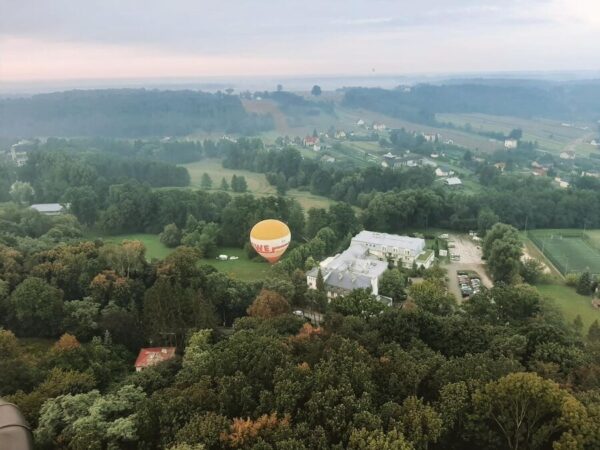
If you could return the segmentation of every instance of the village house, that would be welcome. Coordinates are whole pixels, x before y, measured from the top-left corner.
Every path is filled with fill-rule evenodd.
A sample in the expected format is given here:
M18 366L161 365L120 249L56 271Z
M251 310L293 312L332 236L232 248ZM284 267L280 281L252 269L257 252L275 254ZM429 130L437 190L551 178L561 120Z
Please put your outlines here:
M336 131L335 135L335 139L346 139L347 135L345 131L339 130L341 131Z
M504 172L506 168L506 163L504 162L499 162L494 164L494 167L500 171L500 172Z
M141 348L135 363L135 369L137 373L147 368L158 364L164 361L174 358L176 349L175 347L155 347L153 348Z
M562 151L559 156L561 159L570 160L574 160L575 158L575 152L573 151Z
M314 136L308 136L308 135L303 139L303 143L304 147L313 147L320 144L320 140L318 137Z
M504 143L504 147L509 150L514 149L516 149L518 146L518 140L516 139L508 138L510 139L505 139Z
M365 121L363 119L359 119L356 123L356 125L361 127L365 125Z
M394 167L415 167L422 166L424 162L424 157L417 155L409 155L402 157L396 157L394 161Z
M425 141L433 143L437 141L441 136L437 133L421 133L421 134L425 140Z
M25 165L28 159L27 153L26 149L32 144L30 141L22 140L17 143L12 145L10 151L11 158L14 163L19 167L21 167Z
M454 175L454 171L448 167L446 166L438 166L435 171L435 175L438 177L446 177Z
M560 188L566 189L567 188L570 186L570 183L564 180L563 180L559 177L555 177L555 182L557 182Z
M444 180L445 184L451 187L458 187L462 186L462 181L457 177L449 177Z
M326 259L307 273L307 284L310 289L316 289L319 270L323 278L328 297L333 298L359 288L369 289L373 295L379 295L379 279L388 268L389 260L404 267L410 267L414 264L427 268L431 266L434 260L434 251L425 249L425 243L424 239L367 231L362 231L351 240L349 248L337 255Z
M372 126L372 129L376 131L382 131L386 130L387 126L383 123L374 122Z

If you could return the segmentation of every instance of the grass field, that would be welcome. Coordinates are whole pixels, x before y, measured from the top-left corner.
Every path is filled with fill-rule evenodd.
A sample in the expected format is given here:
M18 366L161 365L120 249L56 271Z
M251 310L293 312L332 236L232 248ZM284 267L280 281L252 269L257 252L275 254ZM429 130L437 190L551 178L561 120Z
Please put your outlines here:
M562 126L560 122L547 119L530 119L507 116L498 116L482 114L437 114L436 116L439 121L452 123L458 126L463 126L469 123L473 128L473 132L501 132L507 135L513 128L519 128L523 130L523 135L522 139L526 141L537 141L541 149L552 153L557 154L564 150L568 145L588 135L590 130L584 130L574 127L568 127ZM589 149L585 153L589 153Z
M208 258L200 259L198 263L208 264L236 279L245 280L256 280L265 278L271 272L271 266L266 263L249 260L243 250L238 248L219 248L217 253L232 256L236 256L240 259L232 261L221 261L214 258ZM120 243L126 240L137 240L142 242L146 248L146 256L148 260L155 259L163 259L175 250L164 246L160 241L158 235L141 233L139 234L129 234L109 236L90 234L86 237L90 239L95 239L99 238L103 240L107 243Z
M593 246L593 239L587 234L584 236L581 230L534 230L529 233L529 238L548 259L560 270L563 275L570 273L579 273L587 271L593 274L600 274L600 251ZM600 232L592 232L592 236L600 237Z
M590 297L580 295L576 293L574 289L563 285L549 284L535 286L543 297L551 300L559 309L563 314L566 320L571 323L579 314L584 324L584 333L587 333L588 328L594 320L600 320L600 311L591 306L591 301Z
M219 271L225 273L235 279L247 281L258 280L266 278L271 272L271 266L265 262L259 262L248 259L245 252L241 249L237 248L220 248L218 254L225 254L229 256L237 256L239 260L233 260L221 261L213 258L200 260L203 264L208 264L214 267Z
M108 243L114 243L118 244L127 240L134 240L141 241L146 248L146 257L148 260L155 259L163 259L171 253L174 249L169 248L161 243L158 235L152 234L139 233L137 234L129 234L105 236L99 235L91 235L86 237L93 239L99 238Z
M196 188L200 188L202 175L207 172L213 181L213 189L218 189L221 183L222 178L225 178L229 184L233 175L244 175L248 186L248 190L254 194L258 195L275 194L276 192L275 188L268 183L264 174L241 170L223 168L220 159L206 159L199 161L183 165L189 171L191 182L191 187Z
M233 175L243 175L248 183L248 192L257 196L276 195L276 189L268 183L264 174L243 170L227 169L222 167L220 159L208 159L184 165L190 174L191 182L191 187L196 189L200 188L200 183L203 173L207 173L211 176L213 183L213 189L218 190L222 178L224 177L229 183ZM325 197L314 195L307 191L302 191L295 189L291 189L285 195L298 201L305 211L313 207L318 208L327 208L335 202ZM229 194L234 194L230 190Z

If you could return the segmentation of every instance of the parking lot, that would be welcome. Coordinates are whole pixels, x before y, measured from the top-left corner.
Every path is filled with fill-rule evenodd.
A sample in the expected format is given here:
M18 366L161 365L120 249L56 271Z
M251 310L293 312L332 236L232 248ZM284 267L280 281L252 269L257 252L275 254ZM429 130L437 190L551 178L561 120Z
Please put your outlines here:
M479 279L482 286L489 288L493 286L492 282L485 271L485 265L481 257L482 253L479 243L474 242L468 235L449 235L449 242L451 246L449 250L451 254L458 255L458 259L452 260L446 267L448 271L449 285L449 289L456 297L459 302L463 300L463 293L461 289L461 284L458 277L460 272L476 275ZM473 289L472 285L469 286Z

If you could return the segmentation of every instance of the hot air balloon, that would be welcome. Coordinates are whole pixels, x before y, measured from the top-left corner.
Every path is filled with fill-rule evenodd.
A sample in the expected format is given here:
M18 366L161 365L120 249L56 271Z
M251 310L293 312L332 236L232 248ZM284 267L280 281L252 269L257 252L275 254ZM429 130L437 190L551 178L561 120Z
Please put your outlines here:
M291 234L290 230L286 224L278 220L268 219L255 224L250 233L250 240L252 245L256 252L266 259L271 263L276 263L286 250L289 244L291 238Z

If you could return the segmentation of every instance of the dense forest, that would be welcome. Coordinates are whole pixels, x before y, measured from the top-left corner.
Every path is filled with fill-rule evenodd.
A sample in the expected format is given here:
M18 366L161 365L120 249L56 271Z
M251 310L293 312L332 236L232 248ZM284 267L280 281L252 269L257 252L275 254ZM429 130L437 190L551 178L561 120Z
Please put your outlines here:
M197 131L212 131L235 132L243 134L273 129L272 117L246 113L238 97L219 93L214 94L195 91L165 91L138 89L110 89L106 90L79 90L35 95L29 98L9 98L0 100L0 135L9 137L40 136L144 137L181 136Z
M600 444L600 327L596 321L588 330L567 322L527 284L499 284L459 306L443 286L444 271L437 267L422 273L423 282L408 285L405 270L394 268L386 272L386 284L403 295L396 307L387 307L361 289L326 304L322 291L306 291L304 267L289 272L277 270L266 281L240 282L197 262L199 254L195 247L181 246L163 261L147 262L143 245L133 240L119 245L63 237L48 247L46 238L10 241L16 233L30 235L40 220L52 229L80 227L71 216L43 217L29 210L17 208L2 212L3 241L0 245L0 368L0 395L17 404L33 427L37 449L234 449L271 450L488 449L596 449ZM138 373L133 370L134 357L141 345L177 345L178 357ZM332 236L333 253L348 220L331 210L316 238ZM319 324L311 324L289 313L297 307L318 309L323 314ZM41 339L51 344L48 350L39 349Z
M293 186L345 201L304 212L298 203L284 195L264 197L214 190L168 189L169 184L184 186L190 181L186 169L148 158L144 148L166 149L157 143L115 144L112 152L107 141L98 141L94 151L79 142L52 140L32 151L25 166L0 165L9 180L20 180L6 186L13 201L0 209L0 396L19 405L34 430L37 449L195 449L309 450L448 449L596 449L600 444L600 327L597 322L585 330L579 322L569 323L528 284L533 268L520 265L516 230L497 221L535 226L597 224L600 206L598 185L585 177L565 191L532 177L501 176L488 164L478 168L483 186L475 195L436 188L430 169L369 167L349 171L306 160L294 148L266 149L259 140L182 145L182 154L222 155L224 166L263 172L284 191ZM328 302L323 287L307 291L305 273L319 261L347 247L351 237L362 228L392 232L422 224L489 231L484 245L496 285L459 305L445 287L445 270L391 267L381 278L381 293L395 299L394 307L386 306L362 289ZM264 218L280 218L291 227L293 240L284 258L264 280L240 281L199 262L199 258L214 257L220 246L246 247L249 258L257 256L246 242L253 223ZM116 244L84 238L90 228L112 233L147 231L161 234L161 241L175 250L163 260L148 261L143 244L136 240ZM177 357L136 374L132 365L141 346L176 345ZM40 200L69 202L71 215L45 216L25 205ZM312 324L290 312L298 308L317 312ZM393 140L394 152L407 144L401 132ZM358 214L350 204L364 207Z
M404 86L394 90L374 88L352 88L345 91L343 105L355 108L363 108L418 123L436 124L435 113L480 113L496 115L507 115L521 117L543 117L567 120L580 119L596 120L600 114L600 82L573 82L564 84L503 82L496 82L476 83L472 81L438 85L423 84L408 88Z

